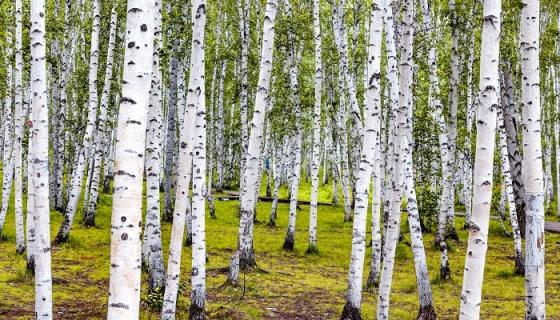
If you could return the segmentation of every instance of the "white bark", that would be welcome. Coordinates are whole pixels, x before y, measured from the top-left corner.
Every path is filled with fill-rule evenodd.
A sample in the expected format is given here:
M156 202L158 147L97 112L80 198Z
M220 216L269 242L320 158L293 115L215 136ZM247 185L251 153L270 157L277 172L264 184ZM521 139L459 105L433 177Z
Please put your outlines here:
M370 32L368 42L368 63L367 67L368 83L366 94L364 118L365 122L362 149L359 165L359 174L356 189L352 239L352 249L348 282L348 291L346 304L341 319L354 319L360 316L362 283L366 244L366 226L369 195L372 174L375 166L378 170L379 162L375 163L380 126L381 96L381 51L382 43L383 7L373 3L371 11Z
M443 106L440 99L440 87L438 73L437 56L437 52L435 40L435 32L431 23L430 10L427 0L421 1L425 30L432 30L430 36L430 41L431 47L429 53L428 60L430 76L430 87L433 99L431 100L433 111L433 115L439 129L438 136L440 151L440 158L443 181L443 187L439 205L438 225L437 230L435 244L440 247L440 251L442 256L440 260L443 264L440 265L440 277L445 280L450 278L449 266L447 264L447 253L445 241L445 233L446 223L450 214L449 212L453 210L453 199L451 195L453 192L452 173L453 169L453 162L450 156L450 145L449 138L450 132L443 116Z
M251 127L247 152L247 159L244 172L241 179L245 180L243 189L241 189L240 204L240 221L238 235L238 244L240 252L240 265L242 269L256 265L253 246L253 218L256 201L255 197L256 193L254 189L255 188L260 156L259 157L263 136L263 130L265 111L267 105L266 101L269 95L273 58L276 13L277 9L277 0L268 0L266 7L263 29L263 38L260 63L258 86L255 99L255 105Z
M191 63L189 82L188 104L194 103L197 111L194 130L193 167L192 224L192 234L193 244L192 248L191 297L191 303L189 315L189 319L196 320L206 320L204 313L206 286L206 253L205 230L206 178L206 128L205 83L204 74L205 70L204 51L204 33L206 21L206 0L196 0L191 4L193 27Z
M320 157L321 135L321 106L322 84L322 58L320 18L320 7L319 0L313 0L313 22L314 38L315 70L314 95L312 148L311 171L311 188L310 207L309 230L309 235L308 252L315 252L318 250L317 245L317 208L319 181Z
M148 110L148 120L146 136L146 224L144 229L143 258L148 268L149 276L149 289L155 291L164 289L165 273L162 248L161 231L160 204L160 188L162 137L162 91L160 61L160 52L162 44L162 25L161 0L154 1L154 39L152 73L150 93L150 98Z
M86 165L90 156L90 152L97 113L98 103L97 80L99 52L100 14L100 0L92 0L93 19L93 23L91 35L90 62L89 60L88 110L87 123L80 151L76 158L77 160L73 170L68 201L63 222L55 239L55 243L62 243L68 240L69 235L81 195L84 173L87 167Z
M526 306L526 319L545 319L545 274L544 251L545 247L544 220L544 199L541 136L541 123L540 82L540 72L539 59L540 45L539 41L540 9L539 1L527 1L522 1L520 36L519 34L522 79L521 88L521 99L523 123L523 180L525 188L526 220L526 249L525 272Z
M493 180L493 170L496 121L496 110L499 100L499 81L498 76L499 50L501 23L501 0L495 1L484 0L480 67L479 94L479 100L477 118L476 156L475 156L473 185L474 189L473 198L473 212L469 228L469 235L465 265L461 298L460 320L472 319L479 319L484 269L486 255Z
M53 319L52 310L52 288L51 265L50 220L49 195L49 149L48 139L49 135L48 116L48 102L46 71L45 10L45 4L43 0L33 0L30 4L30 16L31 68L32 116L33 121L32 136L32 144L33 148L31 153L34 208L34 218L36 235L35 242L35 319Z
M205 117L204 66L204 29L206 10L204 1L198 0L193 3L192 11L193 27L193 36L191 46L191 63L184 121L181 125L179 154L177 170L177 179L172 229L166 281L163 306L161 315L162 319L175 319L176 305L178 290L183 237L184 233L187 213L190 209L189 189L192 173L193 183L192 214L193 257L192 286L191 299L193 303L190 312L203 311L204 303L205 252L204 233L204 197L206 169L205 148L206 135L199 137L205 130L203 117ZM193 161L198 164L194 169Z
M522 243L518 222L512 183L507 145L507 139L504 122L502 108L498 108L497 113L497 123L499 138L499 146L500 158L502 166L503 183L504 183L510 217L510 219L515 247L515 254L514 258L515 264L515 270L516 274L524 274L524 267Z
M298 77L299 63L300 61L294 41L294 34L290 33L288 36L290 43L288 51L288 56L287 60L290 67L290 81L291 101L293 104L295 120L295 126L293 156L294 161L291 167L292 171L292 177L290 187L290 201L287 232L284 243L283 248L287 250L293 250L295 242L295 235L297 211L297 204L301 174L302 160L302 146L303 134L301 108L301 103Z
M464 189L465 205L465 221L464 225L467 229L472 215L472 192L473 156L471 139L472 137L472 128L475 117L475 107L473 99L473 73L474 57L475 33L473 32L470 38L467 71L466 106L467 110L466 115L466 133L464 147L466 154L463 166L465 171ZM473 16L475 16L473 10Z
M34 193L32 171L33 173L31 158L31 152L33 149L33 139L29 139L28 142L27 169L27 195L26 218L26 268L34 273L35 268L36 234L34 208ZM32 115L29 118L30 123L32 123Z
M109 108L111 87L113 72L113 50L115 45L115 41L117 24L117 14L116 7L113 7L111 14L110 29L109 36L104 83L99 109L98 123L97 132L95 133L94 142L92 147L93 159L93 171L89 187L90 192L87 203L83 203L86 207L84 214L84 224L87 226L95 226L95 215L99 193L101 165L105 148L106 125L107 113Z
M127 11L123 77L121 98L118 118L114 168L114 186L111 227L111 245L108 320L130 319L139 319L141 263L142 199L145 147L145 140L150 92L153 58L152 59L154 38L153 25L153 1L138 0L128 2Z
M22 185L23 184L22 169L22 151L23 129L24 120L22 107L23 101L22 74L23 70L22 51L22 0L15 0L15 18L16 22L15 43L15 94L14 141L13 153L14 163L14 206L16 225L16 251L21 254L25 249L25 240L24 227L23 208Z
M556 69L552 66L552 70L554 85L554 91L556 99L554 103L556 107L556 120L554 124L555 149L556 163L556 184L557 192L556 196L557 206L557 211L556 215L560 217L560 205L557 204L560 200L560 119L557 117L560 117L560 74L556 74ZM560 52L560 43L558 52ZM559 23L560 21L560 13L559 15ZM560 29L560 23L559 26Z
M12 190L12 185L14 173L13 141L14 126L12 99L13 76L11 59L12 53L12 36L10 32L8 32L6 41L7 43L6 53L4 57L4 61L6 68L6 85L7 89L6 95L4 98L4 107L3 122L5 122L4 127L4 140L2 160L3 177L2 182L2 201L0 211L0 234L2 231L6 218L10 197Z
M407 145L405 128L408 108L412 108L413 59L414 9L414 1L407 0L402 4L403 14L400 60L399 67L399 89L391 87L391 95L399 93L398 105L392 105L396 115L396 131L394 137L394 157L390 211L388 220L383 262L377 307L377 319L389 319L389 305L393 271L394 267L396 246L398 241L400 225L400 211L403 177L403 167L406 160L404 152ZM388 48L390 79L396 77L392 73L396 72L396 59L393 48ZM392 19L388 13L389 5L384 6L385 14L385 30L392 28Z

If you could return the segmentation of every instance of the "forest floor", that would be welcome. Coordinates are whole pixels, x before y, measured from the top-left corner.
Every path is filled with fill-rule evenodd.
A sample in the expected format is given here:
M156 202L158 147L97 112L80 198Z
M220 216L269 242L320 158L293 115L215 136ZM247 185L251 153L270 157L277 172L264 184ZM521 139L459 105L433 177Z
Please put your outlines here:
M258 222L255 227L255 250L259 267L268 272L241 274L241 287L220 289L227 277L217 269L226 267L236 245L238 220L237 215L238 201L216 201L217 220L208 218L207 225L208 266L207 289L207 310L210 319L338 319L344 303L351 244L352 223L343 223L342 207L336 206L319 206L318 254L306 255L309 207L303 204L298 214L295 252L282 251L288 212L288 204L279 204L278 226L274 229L266 226L271 203L261 201L258 206ZM69 243L52 249L54 319L102 319L106 318L109 272L111 196L103 193L100 198L95 228L84 228L79 213ZM503 234L497 221L492 220L490 231L481 310L481 319L522 319L524 314L524 277L513 275L513 241ZM14 215L10 209L0 245L0 319L33 319L34 279L25 269L25 257L15 254ZM458 319L467 234L461 227L464 219L457 218L460 241L450 243L450 261L452 280L444 283L438 279L439 251L431 244L435 235L426 233L424 240L426 247L435 306L439 319ZM414 268L406 218L403 214L402 230L404 238L398 246L391 300L391 319L415 319L418 306ZM560 234L546 233L547 319L560 319ZM190 292L189 286L190 248L184 247L180 291L177 319L186 319ZM142 319L158 319L158 312L153 310L154 299L146 299L147 277L145 272L142 276L143 286ZM373 319L376 301L375 293L363 292L363 319ZM51 214L51 236L55 235L63 216L54 210ZM163 223L164 254L167 258L171 224ZM320 201L331 201L331 186L325 186L320 193ZM309 184L302 183L300 199L309 199ZM364 281L369 271L369 263L365 264ZM370 251L369 247L365 262L369 261ZM287 197L284 188L281 195ZM551 215L547 220L556 220Z

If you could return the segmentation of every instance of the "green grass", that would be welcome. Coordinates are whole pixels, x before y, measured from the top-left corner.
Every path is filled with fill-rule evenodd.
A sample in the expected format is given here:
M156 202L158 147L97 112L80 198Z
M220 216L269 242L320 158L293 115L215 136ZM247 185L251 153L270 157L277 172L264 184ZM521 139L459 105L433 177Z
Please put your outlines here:
M241 276L241 288L218 289L225 282L225 276L212 269L226 267L236 243L238 201L216 201L217 220L207 219L208 270L207 287L207 310L211 319L337 319L343 307L351 243L351 223L343 223L343 211L341 207L319 206L319 254L306 255L307 246L308 206L302 205L297 217L296 246L294 252L284 252L282 248L287 222L288 204L279 204L278 227L273 230L265 225L270 209L270 203L258 203L258 219L262 222L255 225L255 249L259 266L270 273L253 273ZM86 229L82 226L80 211L68 244L53 248L52 254L54 315L56 319L102 319L106 317L109 272L111 196L104 193L100 198L97 216L98 227ZM524 296L523 277L513 276L513 241L503 235L496 221L492 221L483 290L482 319L522 319L524 312ZM30 319L33 315L33 277L25 272L25 258L15 253L14 216L10 210L4 230L4 238L0 243L0 319ZM460 230L461 241L450 245L450 262L453 280L449 282L438 281L439 251L432 246L433 234L425 234L425 239L435 306L440 319L457 319L458 313L467 234ZM418 307L415 276L408 232L403 221L404 241L398 245L391 301L391 319L415 319ZM550 319L560 319L560 235L547 234L547 311ZM178 303L178 319L186 319L189 301L189 288L190 248L184 248L181 277L182 289ZM363 319L374 319L376 294L363 292ZM55 235L63 219L59 212L51 212L51 236ZM163 223L164 254L167 258L171 224ZM320 201L330 202L332 188L329 184L321 189ZM158 319L158 314L142 304L142 319ZM301 189L301 199L309 199L309 183L303 182ZM143 298L147 293L146 277L143 273ZM456 222L458 228L464 224L459 217ZM369 271L369 264L366 263L364 279ZM284 187L281 194L286 197L287 191ZM370 253L368 248L366 259L368 262Z

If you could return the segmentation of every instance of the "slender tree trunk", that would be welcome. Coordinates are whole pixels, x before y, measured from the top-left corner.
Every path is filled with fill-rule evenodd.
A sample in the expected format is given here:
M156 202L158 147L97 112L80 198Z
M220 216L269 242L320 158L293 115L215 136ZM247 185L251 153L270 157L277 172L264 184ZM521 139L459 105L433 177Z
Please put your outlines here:
M216 163L217 179L216 188L219 193L223 190L224 180L224 173L225 153L223 152L224 146L224 93L224 87L225 79L227 71L227 61L223 61L221 69L219 84L218 100L216 114L216 124L215 147L217 151L216 154Z
M382 45L383 5L373 4L371 9L370 30L368 45L368 63L367 67L368 85L366 93L365 110L364 115L365 123L359 169L360 173L356 185L356 190L352 238L352 249L348 282L348 293L341 319L361 319L361 299L362 283L366 244L366 229L368 202L372 174L374 166L378 167L378 163L374 163L378 149L377 145L380 127L381 95L381 49Z
M16 225L16 252L20 254L24 252L26 247L25 242L23 208L22 185L22 160L23 120L23 112L22 107L23 99L22 76L23 69L22 52L22 0L15 0L15 18L16 22L15 41L15 108L14 127L15 127L13 156L14 158L14 195L15 197L14 206Z
M539 1L527 1L522 1L520 36L519 34L522 79L521 88L521 100L523 123L523 180L525 188L526 220L526 248L525 271L526 306L526 319L537 320L545 319L545 273L544 252L545 248L544 219L544 201L541 132L540 77L539 55L540 49L539 37L540 13L540 6Z
M162 43L162 26L161 1L157 0L154 4L154 38L152 73L149 104L148 109L148 121L146 135L146 222L144 230L143 254L143 258L147 265L149 276L149 289L154 292L164 289L165 275L165 271L163 258L161 232L160 205L160 188L162 137L162 91L160 61L160 54Z
M31 152L33 149L33 141L32 136L28 135L31 137L28 141L27 171L27 195L26 218L26 242L27 246L26 255L26 268L33 273L35 272L35 262L36 240L36 232L34 208L35 207L34 200L34 192L32 172L33 172L31 158ZM32 123L32 115L29 118L29 123ZM31 126L28 130L31 131Z
M174 209L172 205L173 201L173 189L174 173L173 169L176 132L177 96L178 77L177 72L180 72L178 59L173 55L170 60L168 96L167 119L167 130L165 155L164 174L165 178L164 187L164 201L163 220L169 222L173 220L173 215ZM171 54L176 54L175 52Z
M511 67L507 63L504 72L504 84L506 91L502 99L507 99L504 103L504 119L507 138L509 159L513 185L517 214L521 236L525 236L526 215L525 194L525 189L522 170L522 158L518 138L518 127L517 106L513 85L513 81L511 73Z
M505 188L509 210L511 226L512 226L512 233L515 245L515 254L514 258L515 264L515 273L519 275L524 275L524 265L522 243L518 222L514 196L508 156L507 141L503 116L502 108L497 109L497 123L499 138L499 145L500 157L502 165L502 169L503 181Z
M560 98L560 75L556 73L555 68L552 68L554 85L554 91L556 98L555 104L556 108L556 120L554 124L555 149L556 163L556 195L557 211L556 215L560 217L560 153L560 117ZM558 51L560 53L560 43ZM560 21L560 13L559 15L559 23ZM560 23L559 26L560 29Z
M91 175L90 192L88 199L88 203L85 203L86 207L84 217L84 222L85 226L95 226L95 214L97 206L97 202L99 195L99 190L101 170L101 165L103 158L103 154L106 147L105 143L106 129L106 121L110 98L111 86L113 71L113 51L115 44L115 40L117 24L117 15L116 8L113 7L111 15L109 40L105 76L103 89L101 97L97 131L95 135L92 149L93 155L93 174Z
M248 109L248 95L249 83L248 62L249 56L250 24L250 0L238 0L237 3L239 13L240 25L241 50L240 69L241 82L240 95L240 110L241 132L241 153L240 176L240 191L245 188L245 181L243 178L245 171L247 160L247 150L249 142Z
M49 135L48 116L48 102L46 71L45 10L45 4L43 0L32 0L30 4L30 13L31 71L32 112L33 126L31 135L33 149L31 153L34 208L35 236L35 318L44 320L53 319L52 308L51 246L50 239L49 177L49 149L48 139Z
M141 267L142 197L145 154L145 137L147 125L153 60L154 26L154 2L145 0L128 1L127 11L124 61L130 61L124 64L122 87L122 96L119 107L115 153L115 170L111 228L111 245L108 319L139 319Z
M287 231L283 246L284 250L293 250L295 243L295 235L297 211L297 204L301 174L302 158L302 145L303 135L301 108L301 104L298 79L299 59L293 33L290 33L288 36L291 43L288 52L288 63L290 66L290 83L291 99L294 107L295 121L295 133L294 138L295 142L293 151L294 155L294 162L292 168L292 180L290 186L290 201ZM288 15L291 16L291 9Z
M496 110L499 100L499 79L498 71L501 22L501 0L485 0L483 6L483 18L480 67L479 98L477 122L476 153L474 167L474 177L473 212L469 228L469 235L463 280L461 299L460 320L478 319L480 315L480 309L484 269L486 255L493 180L493 171L496 119Z
M472 214L472 197L473 163L474 155L472 151L472 128L475 117L475 107L473 99L473 73L474 57L475 33L473 32L470 37L469 51L468 55L467 74L466 102L467 106L466 117L466 133L464 145L465 155L464 167L465 173L464 189L465 205L465 219L464 228L467 229L469 225ZM475 17L476 10L472 10L472 16Z
M321 106L322 84L322 58L320 18L320 7L319 0L313 0L313 21L314 39L315 61L314 103L313 114L313 132L311 170L311 192L310 207L309 230L308 253L318 252L317 239L317 207L319 182L320 156L321 134Z
M12 53L12 33L8 31L6 40L7 46L4 58L6 69L6 95L4 98L4 109L3 122L5 122L4 131L4 142L2 160L3 179L2 180L2 201L0 211L0 233L1 235L5 221L11 196L14 173L14 148L13 141L14 125L12 101L12 84L13 76L11 59Z
M205 228L206 172L206 132L205 81L204 74L205 70L204 51L204 33L206 21L206 0L195 0L191 4L193 27L191 63L187 104L195 104L197 112L196 113L193 155L193 169L192 226L193 247L192 252L191 293L191 304L189 314L189 320L206 320L204 309L206 289L206 251Z
M203 319L204 311L205 295L205 264L206 255L204 229L205 182L206 170L205 145L206 137L204 129L205 124L204 49L204 27L206 19L206 12L205 1L197 0L192 4L193 34L191 45L191 57L188 90L186 101L186 110L180 133L180 145L177 172L177 181L171 238L163 306L161 315L162 319L175 319L183 238L185 225L192 223L192 237L193 248L191 305L189 319ZM193 179L192 212L189 207L191 203L189 197L191 174ZM191 213L192 221L186 220Z
M440 278L444 280L450 279L451 275L448 263L447 250L447 246L445 242L446 228L450 210L453 211L453 203L452 199L453 187L452 179L453 165L450 155L449 130L443 115L443 106L440 99L440 89L438 73L437 56L437 51L435 43L435 32L431 31L430 40L431 47L429 53L428 60L430 76L430 86L433 97L431 101L433 110L433 115L439 129L438 136L439 145L440 149L441 167L443 179L443 186L442 193L440 197L438 224L435 243L440 249L441 254L440 261ZM424 27L426 30L434 30L431 21L430 10L427 0L421 0L424 23Z
M394 156L391 201L384 252L385 254L383 262L377 308L377 319L389 319L389 305L392 279L395 259L395 253L400 231L400 211L403 177L403 170L406 160L404 152L407 146L406 137L406 127L407 110L412 107L413 63L413 43L415 2L411 0L405 0L402 5L403 15L400 59L399 68L399 90L391 87L391 94L400 92L398 105L393 105L396 116L396 131L394 137ZM396 51L391 48L387 49L391 73L396 72L396 68L392 68L396 63L394 54ZM384 7L386 19L385 30L392 28L390 15L387 13L388 5ZM390 79L397 75L389 74Z
M457 115L459 95L460 70L459 53L458 19L456 10L455 0L448 1L448 7L451 14L450 22L451 26L451 79L449 97L449 108L450 112L449 121L449 160L448 169L451 173L455 171L457 140ZM455 185L452 180L447 182L448 196L447 202L448 208L446 214L445 232L447 237L452 239L459 240L454 222L455 214L454 208L455 202Z
M82 186L84 174L90 154L97 113L98 102L97 81L99 50L100 16L100 0L92 0L93 12L93 23L91 37L90 60L89 64L88 109L87 124L80 151L77 157L77 161L74 168L71 181L71 188L67 206L63 222L54 241L57 244L68 241L69 234L71 229L82 191Z
M277 0L268 0L266 7L263 29L263 39L260 63L258 86L255 99L255 105L251 127L247 152L247 158L245 169L241 178L245 180L243 189L241 190L240 203L240 221L238 235L238 245L240 253L240 269L246 269L255 266L256 263L253 246L253 222L254 210L256 201L255 196L255 188L259 162L259 154L261 147L263 136L263 128L266 105L266 100L269 95L273 58L275 27L275 22L277 7Z

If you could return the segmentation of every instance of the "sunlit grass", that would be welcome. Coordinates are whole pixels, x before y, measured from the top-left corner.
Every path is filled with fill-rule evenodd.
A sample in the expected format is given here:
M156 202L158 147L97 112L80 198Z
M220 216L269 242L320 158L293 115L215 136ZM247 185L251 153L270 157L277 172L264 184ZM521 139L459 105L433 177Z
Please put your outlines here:
M225 275L211 270L227 266L236 243L238 220L238 201L216 201L217 220L207 219L208 267L210 271L207 278L208 296L207 309L211 319L337 319L343 306L351 242L351 223L343 223L343 207L319 206L318 255L307 255L308 220L309 207L303 204L297 218L296 243L294 252L284 252L282 247L287 225L288 204L279 204L277 227L273 229L266 226L271 204L263 201L258 206L258 222L255 227L255 248L259 267L269 272L241 275L241 287L218 289L225 282ZM106 315L109 271L111 196L103 194L100 199L96 220L98 227L89 229L82 226L80 210L69 243L53 248L54 312L56 319L103 319ZM513 241L503 235L497 222L493 221L491 226L481 310L481 319L522 319L524 312L524 278L513 275ZM0 244L0 319L30 319L33 314L33 277L25 271L24 257L15 254L14 215L10 208L4 231L4 239ZM460 228L461 242L450 244L450 261L453 279L449 282L438 281L439 251L432 246L433 234L424 235L436 311L441 319L456 319L458 313L467 234ZM417 309L416 282L408 231L403 221L404 240L398 245L391 303L391 319L415 319ZM547 234L547 310L551 320L560 314L560 264L559 235ZM178 305L179 319L185 318L189 302L189 288L190 248L184 248L181 279L183 289ZM364 319L374 319L376 297L375 293L364 293L363 310ZM63 216L57 212L51 212L51 237L55 235ZM171 224L163 223L164 254L167 258ZM330 202L332 195L331 184L321 187L320 201ZM142 319L158 319L158 314L143 305ZM309 199L309 183L302 179L300 199ZM368 248L364 276L369 272L370 247ZM147 275L143 274L143 296L147 295ZM286 198L287 190L284 186L280 195ZM459 217L456 222L458 228L464 224Z

